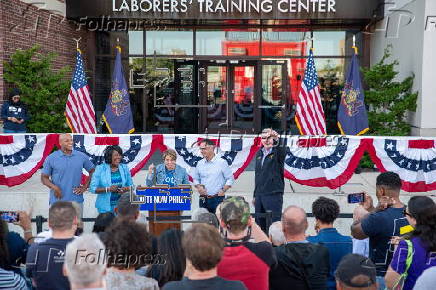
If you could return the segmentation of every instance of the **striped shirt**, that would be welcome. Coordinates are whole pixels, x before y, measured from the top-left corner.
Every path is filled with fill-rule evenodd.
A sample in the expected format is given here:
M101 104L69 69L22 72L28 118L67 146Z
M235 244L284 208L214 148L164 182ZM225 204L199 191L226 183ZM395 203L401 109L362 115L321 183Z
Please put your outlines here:
M14 289L21 290L28 289L26 282L24 278L18 274L17 274L12 271L7 271L1 268L0 269L0 289Z

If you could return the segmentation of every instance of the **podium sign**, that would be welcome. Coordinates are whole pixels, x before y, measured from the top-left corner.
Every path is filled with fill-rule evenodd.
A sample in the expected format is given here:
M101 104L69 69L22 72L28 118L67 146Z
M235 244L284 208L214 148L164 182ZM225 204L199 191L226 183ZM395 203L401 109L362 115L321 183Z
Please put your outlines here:
M168 185L157 185L152 187L145 187L137 188L136 193L137 197L143 201L140 206L140 210L153 211L176 211L191 210L191 198L192 190L189 185L185 186L171 187L166 186Z

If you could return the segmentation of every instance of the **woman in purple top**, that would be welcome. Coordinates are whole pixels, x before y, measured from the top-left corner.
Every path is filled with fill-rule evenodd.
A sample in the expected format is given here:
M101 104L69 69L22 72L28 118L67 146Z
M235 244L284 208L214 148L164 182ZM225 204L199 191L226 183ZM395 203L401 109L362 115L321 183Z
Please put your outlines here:
M417 279L422 273L426 269L436 265L436 205L432 199L426 196L414 196L409 201L407 208L405 208L404 213L410 225L414 226L414 231L407 237L412 241L413 247L413 253L412 262L407 272L408 274L403 287L404 290L412 290ZM386 284L389 290L397 283L401 275L406 269L406 263L408 251L407 243L403 240L401 240L395 252L389 268L385 276Z

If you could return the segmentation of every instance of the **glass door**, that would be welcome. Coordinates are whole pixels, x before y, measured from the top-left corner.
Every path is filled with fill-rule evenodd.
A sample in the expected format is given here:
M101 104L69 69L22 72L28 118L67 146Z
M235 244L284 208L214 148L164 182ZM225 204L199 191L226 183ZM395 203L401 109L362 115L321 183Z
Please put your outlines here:
M232 130L241 132L242 133L255 133L255 127L254 121L255 117L254 105L255 95L255 82L256 68L255 63L243 63L241 64L235 64L230 66L230 70L231 80L230 78L232 104L231 111L231 116L232 116L230 125Z
M198 132L198 118L199 114L198 105L199 102L196 84L197 84L197 77L196 73L197 69L197 63L193 61L176 61L175 70L175 103L179 106L175 108L175 120L174 124L176 133L194 134Z
M230 125L229 119L228 92L228 86L229 72L227 64L219 64L211 62L200 62L198 70L199 82L200 103L208 106L201 108L201 115L200 132L211 133L226 132Z
M287 73L286 62L285 60L281 61L276 61L273 60L269 61L261 61L261 93L259 105L258 107L260 111L261 121L261 128L272 128L278 131L284 131L288 127L287 124L290 120L290 112L287 95L289 91L289 85Z
M254 105L256 87L255 89L256 62L242 62L234 60L228 61L224 61L206 62L200 62L198 71L199 75L200 98L200 102L207 105L207 108L201 108L201 123L200 127L202 132L227 134L230 133L255 133L255 126L254 122L255 118Z

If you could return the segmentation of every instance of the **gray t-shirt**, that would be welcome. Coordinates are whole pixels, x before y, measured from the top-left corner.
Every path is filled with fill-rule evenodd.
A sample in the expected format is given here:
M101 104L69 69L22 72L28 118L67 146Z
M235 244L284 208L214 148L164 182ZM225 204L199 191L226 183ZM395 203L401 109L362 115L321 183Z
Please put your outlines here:
M191 280L185 277L180 281L176 281L168 282L163 288L163 290L225 290L245 290L246 288L241 281L229 281L217 276L209 279L199 280Z
M106 281L107 289L123 289L128 290L126 289L149 290L159 290L158 282L154 279L137 275L134 271L132 272L123 272L115 271L109 268L105 277Z
M424 271L420 277L417 280L413 289L416 290L433 290L435 289L436 279L436 266L428 269Z

